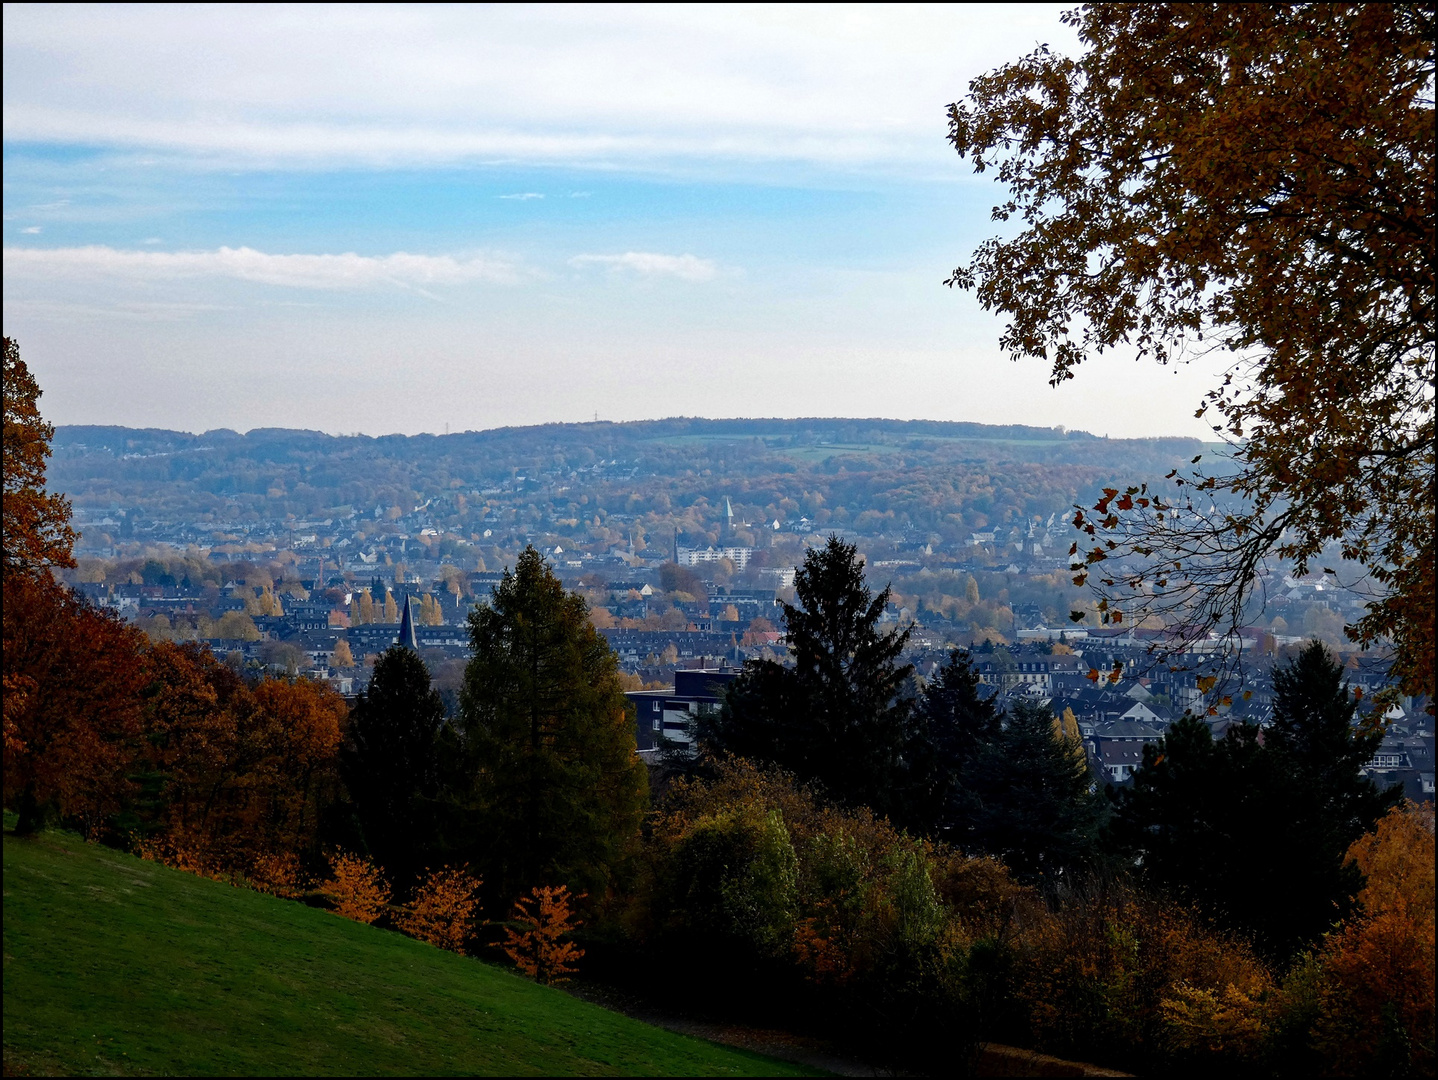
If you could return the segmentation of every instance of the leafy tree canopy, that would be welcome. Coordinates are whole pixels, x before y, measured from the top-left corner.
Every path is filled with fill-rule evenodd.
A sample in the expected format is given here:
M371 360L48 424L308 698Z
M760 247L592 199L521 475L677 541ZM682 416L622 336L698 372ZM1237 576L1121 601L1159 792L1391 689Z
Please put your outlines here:
M984 243L950 280L1010 319L1000 344L1013 356L1043 359L1058 384L1089 356L1121 346L1168 364L1210 349L1226 354L1232 367L1200 409L1233 444L1229 467L1178 479L1207 492L1200 502L1113 488L1080 523L1095 538L1082 567L1136 555L1145 569L1093 579L1106 598L1150 596L1146 606L1180 610L1191 634L1241 619L1256 566L1269 551L1297 561L1301 573L1333 541L1379 585L1365 615L1350 630L1364 644L1392 640L1395 671L1408 693L1433 692L1434 620L1434 52L1433 9L1417 4L1255 5L1143 3L1087 5L1065 15L1087 48L1077 59L1044 48L970 82L968 98L950 109L950 141L980 172L994 166L1009 193L992 215L1021 227Z
M3 340L3 569L31 571L48 566L74 566L71 551L76 537L70 522L70 504L63 496L46 493L46 467L54 428L42 420L37 404L41 391L20 356L18 343L7 336Z

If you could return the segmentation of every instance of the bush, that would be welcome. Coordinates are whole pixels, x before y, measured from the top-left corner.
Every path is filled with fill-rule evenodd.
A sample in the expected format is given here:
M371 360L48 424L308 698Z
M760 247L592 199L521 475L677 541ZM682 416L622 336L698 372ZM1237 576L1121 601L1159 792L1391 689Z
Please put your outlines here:
M570 903L584 900L583 894L573 897L566 886L533 888L529 897L522 898L515 903L511 919L519 928L506 927L505 952L522 972L549 985L568 980L586 951L572 942L559 940L572 935L580 926L580 920L571 912Z
M409 905L396 914L398 928L410 936L438 947L462 954L473 930L479 903L476 894L483 883L470 874L467 865L456 867L445 866L439 870L427 870L425 878L416 889Z
M329 856L334 876L322 884L320 892L329 899L334 913L361 923L372 924L382 915L390 899L390 888L377 867L368 859L342 852L335 852Z
M1017 941L1016 989L1033 1039L1042 1050L1064 1056L1103 1060L1145 1070L1157 1068L1207 1070L1257 1052L1265 1035L1260 1004L1272 988L1271 974L1244 942L1208 926L1193 912L1169 900L1139 893L1120 885L1065 895L1049 917L1024 927Z

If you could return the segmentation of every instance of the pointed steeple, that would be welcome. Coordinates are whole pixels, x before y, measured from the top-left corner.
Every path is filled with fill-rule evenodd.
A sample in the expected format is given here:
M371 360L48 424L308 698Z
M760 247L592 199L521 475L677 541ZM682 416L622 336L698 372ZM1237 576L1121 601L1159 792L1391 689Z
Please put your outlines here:
M418 648L413 619L411 614L410 597L406 594L396 643L417 652Z

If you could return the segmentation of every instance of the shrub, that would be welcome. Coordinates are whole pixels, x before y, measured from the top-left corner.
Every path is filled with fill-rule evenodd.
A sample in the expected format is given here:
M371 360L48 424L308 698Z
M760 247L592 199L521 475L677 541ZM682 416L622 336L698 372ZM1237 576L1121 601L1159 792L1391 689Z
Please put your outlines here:
M669 855L664 893L673 915L669 929L704 950L767 957L783 956L792 939L797 893L797 860L780 812L747 805L698 818L677 841Z
M336 851L329 856L334 877L322 884L321 892L330 899L334 913L364 924L373 924L383 913L390 900L390 889L378 868L367 858Z
M1256 1051L1266 1036L1261 1003L1273 987L1270 974L1246 943L1212 928L1180 904L1113 885L1088 895L1074 891L1063 897L1053 915L1024 927L1016 944L1019 955L1016 992L1033 1038L1043 1050L1065 1056L1119 1062L1139 1069L1172 1068L1209 1069Z
M403 932L427 943L462 954L473 927L479 903L476 894L482 882L470 874L466 864L457 868L448 866L436 871L427 870L425 879L416 889L411 903L397 914L396 921Z
M530 896L516 901L511 918L521 929L506 928L505 952L522 972L549 985L568 980L567 976L575 973L577 962L584 956L584 950L573 943L559 940L579 929L580 921L570 910L570 903L584 899L584 893L572 898L566 886L533 888Z

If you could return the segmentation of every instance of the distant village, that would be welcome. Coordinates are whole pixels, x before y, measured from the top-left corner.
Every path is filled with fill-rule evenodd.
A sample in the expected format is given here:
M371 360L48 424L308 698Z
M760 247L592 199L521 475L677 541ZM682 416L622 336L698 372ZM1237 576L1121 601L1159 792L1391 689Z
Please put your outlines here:
M439 689L454 698L469 650L467 615L503 577L503 569L466 570L439 554L437 508L430 502L398 516L382 507L344 519L227 523L221 535L181 523L134 522L122 511L77 510L82 567L121 562L142 552L150 556L124 580L72 580L97 606L114 609L155 636L199 640L234 666L324 679L346 696L363 692L375 656L399 640L414 646L432 667ZM566 585L582 594L630 683L640 753L683 750L698 712L719 706L721 689L750 658L784 658L782 601L792 600L795 565L773 565L774 550L800 551L842 528L821 531L807 517L758 523L739 521L726 497L710 545L685 547L676 528L661 542L609 544L484 529L476 538L517 551L532 542ZM1301 578L1276 572L1265 582L1269 620L1221 641L1215 637L1155 662L1156 632L1132 628L1053 625L1054 604L1012 604L1008 625L983 637L934 613L890 604L882 619L895 626L912 625L907 657L919 679L929 676L953 647L971 648L983 680L1001 700L1033 698L1076 725L1096 769L1110 783L1125 784L1142 760L1143 749L1186 711L1206 716L1214 697L1200 688L1206 673L1222 668L1237 691L1208 718L1217 736L1240 719L1265 723L1271 707L1269 668L1305 636L1273 632L1289 618L1300 628L1310 610L1347 619L1359 603L1324 574ZM1068 523L1055 517L1018 528L978 531L948 550L904 536L845 535L867 553L870 586L938 570L988 582L1001 574L1010 595L1067 569ZM1400 783L1415 800L1433 797L1434 730L1425 702L1404 698L1389 708L1388 735L1368 770L1378 782ZM1348 681L1368 697L1388 685L1381 658L1354 653L1348 659ZM176 578L163 552L202 560L219 574ZM762 558L751 540L758 528L769 534Z

